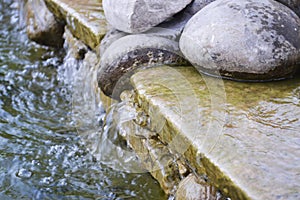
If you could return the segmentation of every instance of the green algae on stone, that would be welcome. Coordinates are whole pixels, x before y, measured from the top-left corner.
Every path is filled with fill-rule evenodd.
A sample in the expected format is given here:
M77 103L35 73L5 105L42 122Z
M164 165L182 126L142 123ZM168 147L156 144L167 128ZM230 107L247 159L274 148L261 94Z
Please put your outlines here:
M104 36L106 32L106 26L107 26L102 7L102 3L96 0L45 0L48 7L58 19L66 22L68 27L74 36L83 41L87 45L91 48L94 49L99 45L101 40Z
M138 96L136 101L139 105L149 116L151 130L157 132L162 141L167 144L175 152L180 152L199 175L206 176L208 182L220 189L221 193L234 199L294 199L299 196L300 180L299 174L300 169L297 165L300 161L299 132L300 100L299 95L300 81L299 77L291 80L273 83L242 83L222 80L200 75L193 67L178 68L161 67L138 71L131 79L132 84Z

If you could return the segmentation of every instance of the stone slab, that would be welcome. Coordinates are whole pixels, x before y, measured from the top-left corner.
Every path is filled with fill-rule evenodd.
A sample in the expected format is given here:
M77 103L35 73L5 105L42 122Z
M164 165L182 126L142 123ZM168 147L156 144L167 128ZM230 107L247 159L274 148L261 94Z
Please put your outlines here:
M161 140L168 145L173 152L181 154L198 175L208 178L208 182L220 189L223 194L233 199L300 199L300 193L300 93L300 77L287 81L264 83L245 83L229 81L202 76L192 67L185 67L173 68L165 66L156 68L146 69L135 74L131 79L132 84L138 97L135 102L149 115L149 129L158 133Z
M107 26L105 18L102 7L101 1L97 0L45 0L46 3L50 11L59 19L66 22L68 28L72 33L76 37L81 40L92 49L95 49L97 45L99 45L101 40L104 36L107 31Z

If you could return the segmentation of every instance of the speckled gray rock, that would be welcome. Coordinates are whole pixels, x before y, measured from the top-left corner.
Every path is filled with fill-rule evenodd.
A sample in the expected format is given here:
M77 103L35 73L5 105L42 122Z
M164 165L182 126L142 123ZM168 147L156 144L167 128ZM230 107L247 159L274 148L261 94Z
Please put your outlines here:
M200 10L210 3L216 0L194 0L188 6L178 13L171 17L166 21L163 22L147 31L143 32L143 34L145 34L163 37L174 40L179 40L179 38L184 27L190 18ZM112 41L114 41L119 38L129 34L121 31L116 30L115 28L111 28L101 42L101 49L105 49L110 45Z
M195 0L180 12L173 16L168 20L145 32L136 35L123 32L112 28L105 36L101 42L100 48L101 66L98 75L98 79L99 85L106 95L113 96L118 99L119 97L119 93L127 87L128 78L137 68L148 66L153 66L153 64L164 64L183 65L188 64L181 56L178 45L179 38L185 25L192 16L214 0ZM117 81L120 84L116 87Z
M146 34L150 36L157 36L166 38L171 40L178 41L184 28L184 27L190 18L200 10L207 5L216 0L194 0L194 1L181 11L168 19L167 21L163 22L160 24L143 33L144 34ZM115 41L129 34L122 31L120 31L110 26L110 30L106 33L105 37L101 40L101 44L99 48L100 56L102 56L103 55L105 50Z
M300 35L300 19L292 10L280 3L270 0L246 0L242 1L236 0L219 0L208 5L191 18L185 28L180 40L180 48L185 56L199 71L218 76L221 75L226 78L255 81L280 79L291 76L296 70L296 65L299 61Z
M142 0L127 0L117 1L107 0L103 0L103 6L106 17L108 22L115 28L122 31L130 33L138 33L146 31L159 24L180 11L186 7L193 0L171 0L167 1L163 0L150 0L146 1Z
M48 9L45 4L44 0L34 0L30 1L27 1L25 7L26 22L27 26L26 29L28 37L32 40L40 44L48 46L58 47L62 47L64 41L63 39L64 25L56 21L54 16Z
M275 0L287 6L293 10L299 17L300 15L300 0Z
M178 42L161 37L155 36L150 36L142 34L136 35L128 35L119 39L111 44L105 51L100 60L100 65L97 76L98 78L98 85L106 95L119 100L119 94L128 87L128 82L129 78L136 69L144 67L151 67L162 64L177 65L183 65L188 63L181 55L179 49Z
M149 34L167 38L178 41L185 26L191 17L207 5L216 0L195 0L180 12L169 18L167 21L163 22L157 26L145 32L147 34Z

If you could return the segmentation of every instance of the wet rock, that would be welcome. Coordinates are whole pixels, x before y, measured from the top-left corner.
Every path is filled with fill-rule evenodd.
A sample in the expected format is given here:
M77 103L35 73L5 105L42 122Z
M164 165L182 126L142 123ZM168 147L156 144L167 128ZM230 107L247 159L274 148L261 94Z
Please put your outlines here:
M98 84L105 95L118 99L120 94L122 91L130 88L129 84L129 78L133 73L136 70L140 68L152 67L156 65L164 64L177 65L187 64L186 60L181 57L178 45L178 42L161 37L141 34L139 35L128 35L119 39L111 44L104 53L101 58L98 73Z
M106 17L109 23L114 27L119 30L130 33L138 33L146 31L159 24L180 11L186 7L193 0L169 1L158 0L144 1L137 0L131 1L126 0L120 1L103 0L103 6Z
M185 25L190 18L197 12L214 0L195 0L179 13L175 15L168 20L149 30L139 35L136 35L123 32L113 28L107 33L101 42L100 48L101 66L100 72L98 74L99 85L106 95L111 96L114 89L117 99L119 96L120 92L127 88L122 87L126 84L121 83L121 88L114 87L121 77L127 74L125 81L119 81L121 82L128 83L128 78L134 70L142 66L157 64L186 64L187 62L180 56L181 54L178 48L178 41ZM107 49L110 49L108 53L105 53ZM117 51L119 55L115 55ZM117 40L118 42L114 44Z
M129 34L126 33L121 31L116 30L118 29L112 28L105 34L105 35L103 39L102 39L100 44L99 47L99 53L101 58L102 56L106 50L112 43L121 38Z
M180 40L180 46L181 50L188 60L196 66L197 70L206 73L217 76L221 75L226 78L233 79L257 81L264 80L274 80L289 77L295 72L297 62L299 62L300 34L300 20L294 12L280 3L270 0L247 0L243 1L233 0L221 0L213 2L194 15L187 24Z
M47 6L51 12L55 15L56 19L63 21L74 36L79 39L84 43L91 49L96 50L96 48L100 43L101 40L104 36L107 31L107 25L103 10L101 1L97 0L44 0Z
M216 0L195 0L191 3L185 8L180 12L169 18L168 20L163 22L157 26L145 32L145 34L153 35L162 37L166 37L166 38L178 41L185 26L191 17L207 5Z
M190 173L187 177L180 182L176 193L176 200L201 200L206 199L213 200L217 200L221 199L221 195L217 193L216 189L214 187L210 186L203 180L199 180L195 175L191 174Z
M299 17L300 15L300 1L298 0L275 0L287 6L293 10Z
M168 19L168 20L163 22L147 31L146 31L142 34L145 34L155 36L163 37L174 40L178 41L181 34L186 24L191 17L204 7L215 0L194 0L194 1L181 11ZM122 31L120 31L114 28L110 28L110 29L102 40L101 42L100 49L100 55L102 55L105 50L106 49L107 49L110 44L120 38L129 34Z
M67 49L68 49L68 54L70 54L69 56L76 59L77 60L82 60L84 59L86 54L89 50L87 46L81 41L75 38L72 34L69 29L65 28L65 32L64 32L63 36L66 42L65 41L64 48Z
M149 124L147 128L158 134L161 141L169 146L172 152L184 152L182 157L187 163L193 173L205 178L209 184L214 185L223 196L233 200L248 199L258 199L271 200L275 199L288 200L298 199L300 186L299 165L300 161L299 152L300 102L299 98L300 80L300 73L293 79L278 82L258 83L252 83L228 81L200 75L193 67L163 67L147 69L138 72L130 78L136 94L135 102L137 107L142 109L148 117Z
M30 39L40 44L48 46L57 47L62 47L64 41L62 36L64 31L64 24L58 23L53 15L48 9L45 4L44 0L33 0L31 1L27 1L25 8L26 18L27 27L26 28L27 34Z

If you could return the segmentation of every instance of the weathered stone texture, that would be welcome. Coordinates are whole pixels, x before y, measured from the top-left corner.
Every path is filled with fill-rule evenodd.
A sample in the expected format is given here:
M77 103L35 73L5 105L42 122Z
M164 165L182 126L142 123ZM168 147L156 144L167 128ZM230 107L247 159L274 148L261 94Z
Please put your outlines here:
M201 180L194 175L190 174L179 183L176 195L176 200L221 200L221 195L217 192L215 188L209 185L203 180Z
M104 36L107 30L106 25L106 20L102 8L102 4L97 0L45 0L45 2L52 13L60 20L65 22L68 28L74 36L84 42L88 46L93 49L94 49L99 45L101 40Z
M108 96L118 99L121 92L126 89L130 89L129 80L134 71L140 68L151 67L163 64L178 65L186 64L187 62L181 57L178 45L178 42L161 37L139 34L137 35L128 35L119 39L111 44L106 50L102 56L100 61L100 65L98 73L98 83L103 92Z
M272 0L247 0L243 1L235 0L219 0L211 3L193 16L186 26L180 40L180 47L183 53L190 62L194 64L199 71L211 74L216 76L221 75L227 78L234 79L259 81L262 80L274 80L289 77L296 71L299 60L300 42L300 19L294 12L285 6Z
M293 10L299 17L300 15L300 1L298 0L275 0L287 6Z
M57 22L54 16L48 9L45 4L44 0L33 0L31 1L27 1L25 7L26 22L27 26L26 29L28 37L32 40L40 44L48 46L57 47L62 47L64 41L62 36L64 31L64 24Z
M119 1L103 0L103 6L106 18L111 25L115 28L122 31L130 33L138 33L146 31L159 24L180 11L186 7L192 0L171 0L167 1L161 0L150 0L146 1L140 0L125 0Z
M185 158L192 170L202 177L206 178L208 184L216 186L224 196L236 199L294 200L300 198L300 181L299 172L300 153L299 138L300 112L299 101L300 81L299 76L295 79L282 82L258 83L245 83L229 81L224 81L198 74L192 67L173 68L169 67L162 67L143 70L132 76L131 80L137 95L136 103L149 117L149 129L157 133L162 142L167 144L173 153L179 152Z

